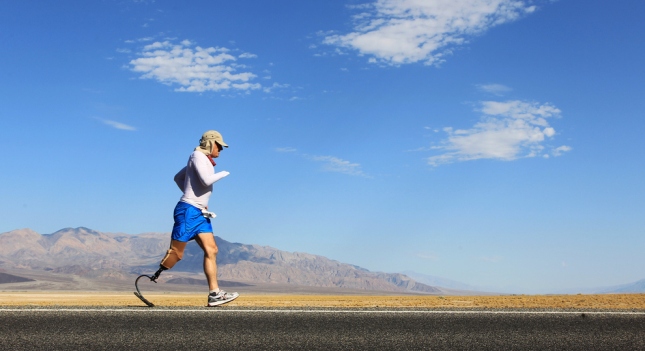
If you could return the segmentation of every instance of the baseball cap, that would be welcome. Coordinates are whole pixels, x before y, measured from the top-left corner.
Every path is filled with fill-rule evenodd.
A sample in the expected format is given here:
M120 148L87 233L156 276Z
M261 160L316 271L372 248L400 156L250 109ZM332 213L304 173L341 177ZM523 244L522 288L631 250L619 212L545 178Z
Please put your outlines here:
M228 146L224 141L222 135L218 132L214 130L210 130L206 132L205 132L202 136L200 143L204 141L211 140L213 140L223 147L229 148L228 147Z

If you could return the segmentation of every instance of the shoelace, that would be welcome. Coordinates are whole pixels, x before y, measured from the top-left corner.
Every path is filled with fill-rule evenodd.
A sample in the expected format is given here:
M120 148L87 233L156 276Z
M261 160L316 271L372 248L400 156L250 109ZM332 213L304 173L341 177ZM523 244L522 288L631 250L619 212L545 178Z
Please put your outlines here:
M220 291L220 292L213 295L209 294L209 297L212 297L218 299L225 299L225 297L227 293L225 291L221 290Z

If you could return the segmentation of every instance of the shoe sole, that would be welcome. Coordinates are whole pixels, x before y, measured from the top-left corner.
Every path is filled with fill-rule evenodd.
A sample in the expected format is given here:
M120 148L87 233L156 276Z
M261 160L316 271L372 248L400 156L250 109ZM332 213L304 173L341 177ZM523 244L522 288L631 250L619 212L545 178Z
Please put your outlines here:
M232 298L225 300L214 302L209 302L207 305L207 307L213 307L221 305L232 301L239 297L239 295Z

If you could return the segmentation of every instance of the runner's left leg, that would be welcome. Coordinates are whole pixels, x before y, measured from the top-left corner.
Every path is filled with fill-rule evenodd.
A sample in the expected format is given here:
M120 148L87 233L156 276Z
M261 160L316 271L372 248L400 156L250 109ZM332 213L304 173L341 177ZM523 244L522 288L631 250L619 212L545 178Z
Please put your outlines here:
M209 286L209 290L213 291L218 289L216 255L217 257L218 250L213 233L199 233L195 239L204 252L204 259L203 264L204 272L206 276Z

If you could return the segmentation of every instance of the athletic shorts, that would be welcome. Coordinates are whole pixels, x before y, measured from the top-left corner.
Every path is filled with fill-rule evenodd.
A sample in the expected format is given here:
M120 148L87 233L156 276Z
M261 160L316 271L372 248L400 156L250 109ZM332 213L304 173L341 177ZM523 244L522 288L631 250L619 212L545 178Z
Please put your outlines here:
M184 202L178 202L174 211L174 224L172 232L172 239L182 242L187 242L194 239L199 233L211 233L213 232L210 219L204 217L200 209L194 206Z

